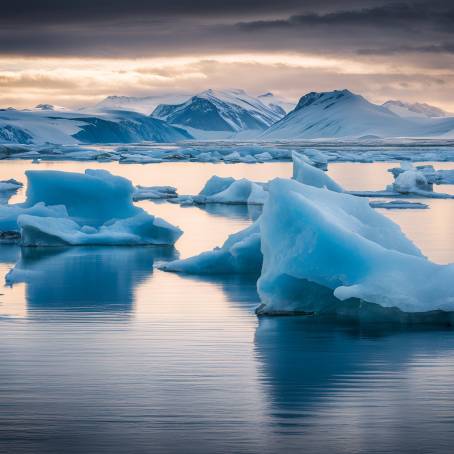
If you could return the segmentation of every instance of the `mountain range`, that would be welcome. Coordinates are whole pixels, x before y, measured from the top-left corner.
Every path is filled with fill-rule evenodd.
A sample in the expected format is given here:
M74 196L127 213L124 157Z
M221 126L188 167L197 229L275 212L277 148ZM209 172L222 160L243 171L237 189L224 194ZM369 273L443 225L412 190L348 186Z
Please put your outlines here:
M142 97L110 96L92 107L73 110L49 104L41 104L32 109L17 110L12 108L0 109L0 143L47 143L66 144L89 143L128 143L145 141L162 142L175 142L194 139L281 140L316 139L323 138L340 139L408 137L454 138L454 116L436 107L421 103L408 103L401 101L388 101L382 105L372 103L363 97L348 90L336 90L329 92L312 92L302 96L296 106L269 92L255 97L240 89L228 90L210 90L191 95L179 93Z
M400 137L454 137L454 117L430 118L426 116L415 117L399 114L382 105L373 104L360 95L355 94L347 90L337 90L330 92L312 92L305 95L301 98L293 111L267 129L259 138L269 140L335 138L377 138Z
M276 104L267 105L258 98L250 96L243 90L216 91L211 89L193 96L185 102L180 104L161 104L153 111L152 116L168 122L168 123L190 128L190 132L196 137L204 136L200 131L215 131L229 135L245 131L254 131L259 132L265 130L285 116L285 110Z

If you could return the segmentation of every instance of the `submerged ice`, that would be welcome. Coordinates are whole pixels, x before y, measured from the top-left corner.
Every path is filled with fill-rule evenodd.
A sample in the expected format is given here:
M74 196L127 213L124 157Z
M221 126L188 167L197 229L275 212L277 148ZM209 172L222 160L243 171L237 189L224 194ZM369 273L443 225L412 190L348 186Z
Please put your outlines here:
M86 170L84 174L58 171L26 171L28 181L27 198L24 203L0 206L0 231L19 231L22 245L28 246L71 245L143 245L148 244L173 245L182 233L178 228L146 212L133 204L134 188L130 181L122 177L115 176L104 170Z

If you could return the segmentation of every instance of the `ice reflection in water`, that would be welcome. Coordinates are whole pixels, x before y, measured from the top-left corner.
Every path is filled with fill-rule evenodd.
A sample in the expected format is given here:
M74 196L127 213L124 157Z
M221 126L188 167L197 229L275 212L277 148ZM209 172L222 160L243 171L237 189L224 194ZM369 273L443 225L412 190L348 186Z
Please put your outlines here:
M263 391L268 397L269 413L273 423L271 439L277 443L274 448L297 452L302 447L309 452L366 452L371 453L394 452L404 453L421 452L451 452L454 439L452 428L454 416L454 332L437 330L416 330L397 328L330 324L302 318L288 317L261 319L256 332L255 342Z

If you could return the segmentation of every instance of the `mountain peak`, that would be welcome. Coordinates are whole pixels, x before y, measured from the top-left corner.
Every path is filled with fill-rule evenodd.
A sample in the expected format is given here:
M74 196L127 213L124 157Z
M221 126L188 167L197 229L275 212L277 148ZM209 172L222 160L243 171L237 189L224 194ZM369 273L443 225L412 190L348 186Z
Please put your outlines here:
M429 104L416 102L412 103L399 100L390 100L385 102L382 106L390 110L396 114L401 117L412 117L429 118L444 117L448 116L447 112L439 108Z
M360 97L347 89L341 90L336 90L328 92L311 92L301 97L295 109L295 110L299 110L306 107L316 103L324 103L329 101L332 102L336 102L341 99L344 99L352 97Z

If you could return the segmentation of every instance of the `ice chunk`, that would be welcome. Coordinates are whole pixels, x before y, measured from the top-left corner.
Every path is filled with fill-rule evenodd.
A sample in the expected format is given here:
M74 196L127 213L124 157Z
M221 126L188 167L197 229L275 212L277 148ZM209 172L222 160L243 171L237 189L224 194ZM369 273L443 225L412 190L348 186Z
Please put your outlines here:
M398 175L394 182L391 189L399 193L408 194L413 194L417 193L421 191L427 192L431 192L433 190L432 186L421 172L414 170L407 170Z
M14 179L10 179L8 180L4 180L0 181L0 204L4 204L8 203L8 200L16 193L18 189L22 187L23 185L22 183Z
M178 260L164 264L160 267L162 270L176 272L191 274L217 274L240 273L246 273L259 275L262 264L262 256L260 248L260 226L258 221L247 228L237 233L230 235L221 247L184 260Z
M247 179L241 179L235 181L223 191L207 196L202 196L200 195L193 198L196 203L213 203L236 204L263 204L267 198L267 194L262 185L251 181Z
M328 160L326 155L320 151L316 149L304 149L303 151L304 155L308 157L311 161L314 166L322 169L323 170L327 170L328 166Z
M187 203L190 197L191 202L199 204L219 203L222 204L243 204L260 205L264 203L267 197L267 193L263 183L258 183L245 179L236 180L230 177L225 178L214 176L209 179L200 193L195 196L182 196L178 198L178 201Z
M223 157L224 162L231 163L236 162L240 162L241 160L241 156L238 151L233 151L232 153L228 154Z
M134 188L130 181L122 177L115 176L104 170L86 170L84 174L56 171L26 171L28 181L27 198L25 203L0 207L0 231L21 230L23 245L90 244L173 244L183 232L159 218L154 217L132 203Z
M314 167L309 163L307 157L296 152L292 152L293 166L293 179L301 183L320 188L325 188L337 192L343 192L343 188L327 175L324 171Z
M411 202L399 200L393 200L388 202L372 201L369 203L372 208L395 209L426 209L430 207L426 204L417 202Z
M269 186L269 197L260 220L261 246L264 259L261 277L258 282L258 290L263 304L259 309L259 313L271 313L306 312L341 314L349 310L355 315L370 308L365 302L388 308L396 308L408 312L417 312L454 309L454 265L438 265L428 261L392 221L370 208L366 200L349 195L312 187L290 180L276 179Z
M173 245L181 234L180 230L161 219L154 217L144 211L128 218L113 220L98 227L85 225L81 226L70 218L39 217L27 215L19 215L18 222L21 233L21 245L26 246L50 246L73 245L145 245L149 244L162 245Z
M133 200L162 199L177 198L178 196L176 188L171 186L155 186L147 187L138 185L135 189L133 195Z
M40 202L28 207L26 204L0 205L0 232L19 231L19 227L17 221L18 217L22 214L27 214L35 216L50 217L64 217L68 216L65 206L61 205L47 206L42 202Z
M131 154L125 153L121 155L119 162L124 164L135 163L140 164L159 163L164 161L160 158L156 158L151 156L139 154Z
M401 167L389 169L396 180L383 191L351 191L350 194L362 197L421 197L426 198L449 199L454 198L454 195L437 192L433 192L433 184L436 180L435 172L432 166L420 166L416 169L409 162L402 162Z
M1 180L0 183L0 192L7 191L14 191L18 189L24 185L20 182L14 179L10 179L8 180Z
M423 175L426 179L429 184L454 184L454 170L447 169L435 170L433 165L424 165L416 166L416 169L409 163L402 162L400 167L392 168L388 170L393 174L394 178L398 178L398 176L407 170L415 170Z
M215 175L209 179L206 183L204 187L198 195L207 197L221 192L228 188L235 180L234 178L230 177L220 177Z
M256 154L255 157L257 161L264 162L273 160L273 157L269 152L265 151L266 152Z

